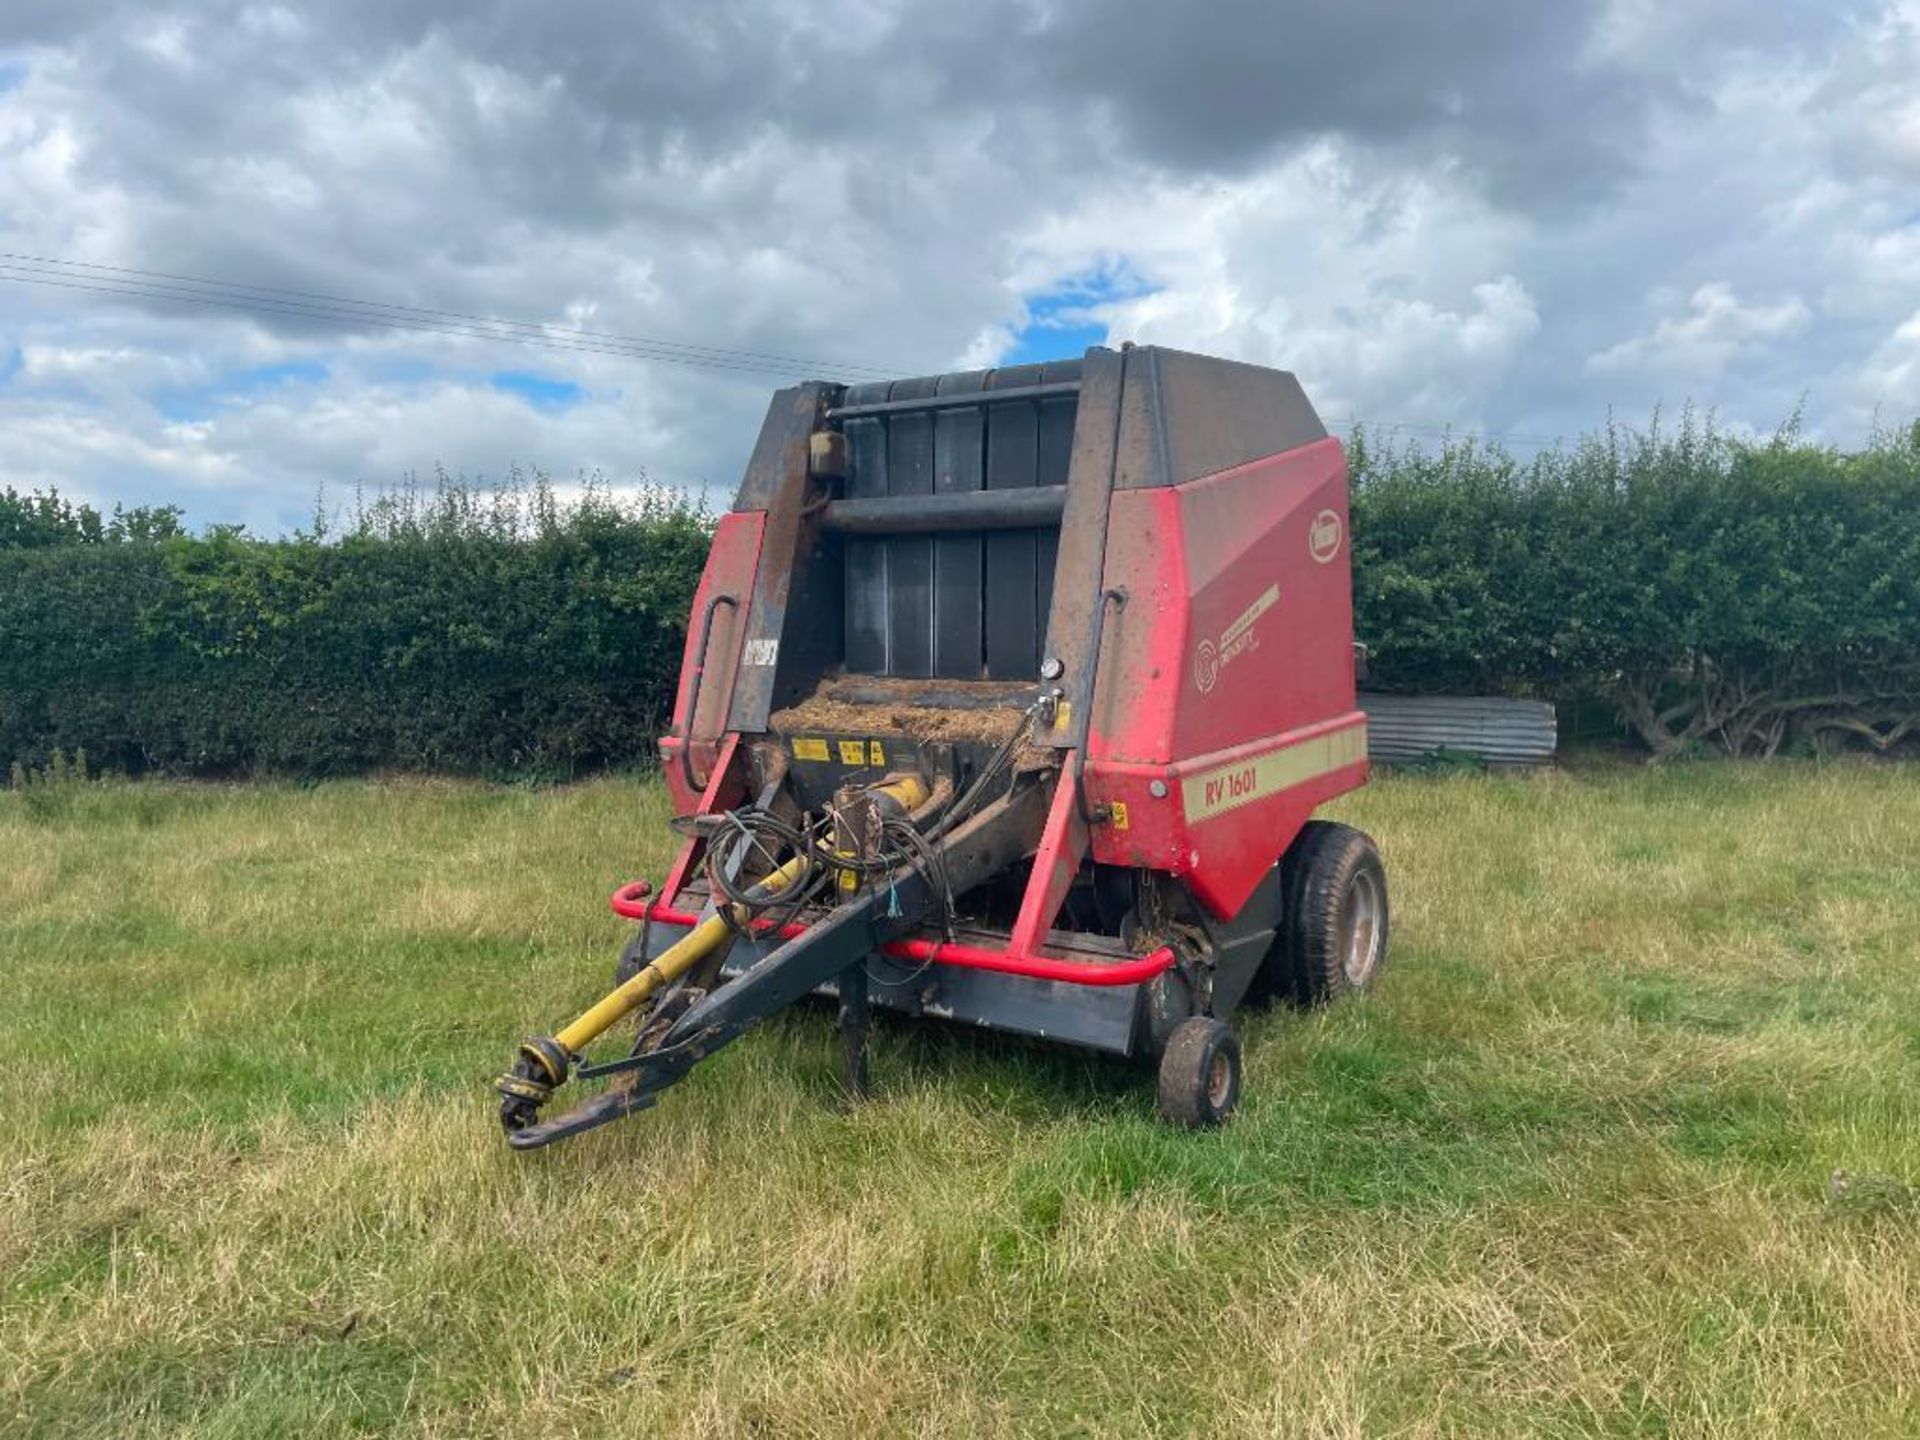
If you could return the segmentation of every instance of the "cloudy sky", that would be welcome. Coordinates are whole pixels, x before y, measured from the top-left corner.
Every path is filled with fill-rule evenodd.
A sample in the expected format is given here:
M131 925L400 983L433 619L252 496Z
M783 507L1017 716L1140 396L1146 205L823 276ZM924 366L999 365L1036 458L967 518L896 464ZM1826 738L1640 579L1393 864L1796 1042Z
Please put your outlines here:
M1443 427L1501 435L1520 452L1602 420L1691 402L1763 432L1801 405L1812 433L1843 444L1920 413L1920 0L1458 0L1441 6L1370 0L938 0L715 0L667 5L601 0L331 0L325 5L3 0L0 35L0 481L103 500L183 502L194 519L297 524L323 486L335 498L435 468L494 478L513 465L730 492L771 388L802 373L853 379L1072 354L1091 342L1158 341L1292 368L1330 421L1355 417L1429 440ZM635 344L567 340L569 328L699 348L713 366L635 359ZM506 317L540 346L487 337L449 315ZM200 279L257 287L246 311L208 304Z

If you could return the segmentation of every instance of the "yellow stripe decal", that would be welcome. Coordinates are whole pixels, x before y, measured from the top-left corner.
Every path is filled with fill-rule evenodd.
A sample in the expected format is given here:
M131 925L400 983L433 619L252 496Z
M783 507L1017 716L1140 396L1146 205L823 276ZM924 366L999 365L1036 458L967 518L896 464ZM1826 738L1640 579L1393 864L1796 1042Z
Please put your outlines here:
M1187 820L1193 821L1211 818L1363 760L1367 753L1367 729L1363 723L1191 776L1182 780L1182 799Z

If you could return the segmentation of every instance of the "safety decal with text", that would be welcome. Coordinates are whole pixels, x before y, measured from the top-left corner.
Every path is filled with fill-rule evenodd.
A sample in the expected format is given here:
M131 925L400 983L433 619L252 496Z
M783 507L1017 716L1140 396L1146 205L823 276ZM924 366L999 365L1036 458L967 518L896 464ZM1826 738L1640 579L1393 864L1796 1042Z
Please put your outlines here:
M1367 753L1367 727L1362 723L1184 778L1181 783L1185 815L1189 821L1211 818L1366 759Z

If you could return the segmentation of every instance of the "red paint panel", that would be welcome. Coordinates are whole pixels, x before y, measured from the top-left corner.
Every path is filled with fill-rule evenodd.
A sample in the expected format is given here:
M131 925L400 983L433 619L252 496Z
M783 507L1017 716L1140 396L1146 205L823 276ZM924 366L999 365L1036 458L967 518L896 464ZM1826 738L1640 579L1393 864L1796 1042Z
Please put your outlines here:
M1182 877L1216 914L1234 913L1318 804L1365 782L1366 762L1345 763L1212 815L1187 816L1180 789L1185 778L1361 723L1355 708L1346 471L1339 443L1330 439L1167 489L1122 491L1112 499L1105 586L1125 590L1127 602L1108 622L1091 720L1086 786L1089 806L1121 805L1128 823L1098 825L1092 836L1093 857L1103 862L1168 870Z
M1364 716L1355 711L1285 735L1165 765L1098 764L1087 767L1088 804L1121 808L1128 822L1123 829L1112 822L1094 829L1092 853L1100 862L1160 869L1182 876L1208 908L1224 919L1237 911L1319 805L1365 783L1369 767L1363 757L1286 783L1216 814L1190 813L1184 796L1188 785L1218 771L1257 770L1261 761L1290 756L1329 736L1348 735L1364 757Z
M765 515L757 510L725 514L718 523L690 615L671 731L660 743L663 766L677 815L692 813L699 802L685 778L681 749L688 746L696 775L710 776L716 765L730 707L763 534ZM688 715L708 605L721 596L732 596L736 603L715 608L698 693L698 714Z

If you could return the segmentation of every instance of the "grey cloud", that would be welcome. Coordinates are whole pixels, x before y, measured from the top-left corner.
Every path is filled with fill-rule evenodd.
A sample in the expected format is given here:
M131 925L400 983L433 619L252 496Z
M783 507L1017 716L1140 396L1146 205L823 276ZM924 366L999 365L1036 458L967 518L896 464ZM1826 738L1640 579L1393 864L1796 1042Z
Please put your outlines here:
M1920 244L1909 236L1914 150L1891 120L1913 93L1914 29L1868 3L1465 0L1460 4L1124 0L715 0L699 5L343 0L324 5L11 3L0 10L0 56L27 56L25 84L0 94L0 247L687 340L922 370L988 354L1038 292L1104 262L1127 261L1158 293L1110 312L1145 336L1297 366L1317 394L1375 417L1559 431L1691 394L1770 423L1804 391L1833 426L1911 399L1909 318L1920 309ZM729 485L773 377L728 377L272 317L249 321L155 305L0 289L0 353L17 341L130 356L96 364L58 393L0 384L0 434L32 435L32 475L55 474L66 434L75 471L101 485L270 485L293 518L318 478L381 480L392 467L596 466ZM189 352L207 371L319 355L339 378L305 411L290 397L182 430L156 410L140 355ZM455 378L513 365L569 374L591 398L567 414L533 416L458 378L403 385L382 376L420 358ZM1718 285L1741 309L1804 304L1805 322L1726 346L1651 343L1688 334L1689 297ZM0 480L29 471L17 440L0 443Z

